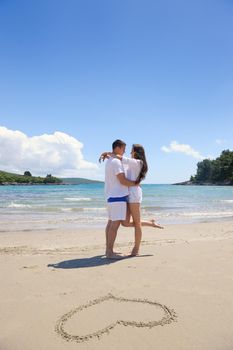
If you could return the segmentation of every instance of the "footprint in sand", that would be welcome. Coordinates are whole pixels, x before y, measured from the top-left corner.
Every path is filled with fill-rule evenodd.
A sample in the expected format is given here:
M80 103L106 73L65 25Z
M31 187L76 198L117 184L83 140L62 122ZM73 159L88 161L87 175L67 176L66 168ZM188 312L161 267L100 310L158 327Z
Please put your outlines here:
M56 332L68 341L84 342L96 337L99 338L103 335L108 333L118 325L126 326L151 328L160 325L162 326L176 320L176 313L171 309L166 306L156 302L145 299L132 299L117 297L110 294L99 298L73 309L69 312L63 315L58 321L55 328Z
M31 266L22 266L21 269L34 269L38 268L38 265L35 265Z

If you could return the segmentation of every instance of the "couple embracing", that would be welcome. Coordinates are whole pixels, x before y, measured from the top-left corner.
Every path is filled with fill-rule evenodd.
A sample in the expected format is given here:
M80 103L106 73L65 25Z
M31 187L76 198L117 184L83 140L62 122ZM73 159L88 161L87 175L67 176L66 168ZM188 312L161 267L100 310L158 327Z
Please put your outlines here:
M145 177L148 169L144 148L138 144L133 144L131 152L131 158L124 157L126 143L120 140L115 140L112 145L112 152L103 152L99 161L107 159L105 167L105 196L107 201L108 217L108 221L105 232L106 234L106 257L112 259L117 259L122 257L122 256L114 252L113 248L119 226L121 225L129 227L134 227L135 231L135 239L134 246L130 255L134 256L138 255L141 241L142 233L141 226L147 226L160 228L164 228L155 222L155 220L147 221L141 221L140 209L142 198L142 191L140 183Z

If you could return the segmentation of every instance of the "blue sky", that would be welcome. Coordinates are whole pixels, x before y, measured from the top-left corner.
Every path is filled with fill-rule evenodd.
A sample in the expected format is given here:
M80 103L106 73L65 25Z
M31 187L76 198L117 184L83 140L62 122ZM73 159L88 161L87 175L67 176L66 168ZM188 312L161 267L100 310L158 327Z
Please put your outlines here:
M103 179L104 166L96 163L100 152L111 149L112 141L119 137L127 142L128 156L132 143L140 143L145 146L150 170L146 183L171 183L186 180L196 172L196 163L205 157L217 157L223 149L233 149L233 39L233 1L227 0L175 0L113 0L33 0L0 0L0 125L2 129L0 136L0 169L19 171L31 166L33 172L40 172L35 164L40 154L41 173L48 171L58 175L82 176ZM48 142L53 144L50 155L47 148ZM44 135L50 135L49 142ZM42 168L46 158L46 167Z

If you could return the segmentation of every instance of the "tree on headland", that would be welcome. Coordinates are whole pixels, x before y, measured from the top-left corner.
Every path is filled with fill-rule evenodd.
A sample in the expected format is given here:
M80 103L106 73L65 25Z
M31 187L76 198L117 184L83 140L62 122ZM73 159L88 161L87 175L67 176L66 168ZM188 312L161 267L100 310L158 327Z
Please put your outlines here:
M198 163L197 166L197 173L195 177L196 180L199 181L205 182L212 177L213 168L212 161L208 159L204 159L203 161Z
M30 172L31 171L25 171L24 174L24 176L32 176Z
M224 150L219 157L213 160L205 159L201 162L197 162L197 172L195 176L191 176L190 181L195 184L208 184L233 185L233 151L228 150Z
M63 181L59 179L55 177L54 177L50 174L46 174L48 175L44 178L43 182L46 184L52 184L61 182Z

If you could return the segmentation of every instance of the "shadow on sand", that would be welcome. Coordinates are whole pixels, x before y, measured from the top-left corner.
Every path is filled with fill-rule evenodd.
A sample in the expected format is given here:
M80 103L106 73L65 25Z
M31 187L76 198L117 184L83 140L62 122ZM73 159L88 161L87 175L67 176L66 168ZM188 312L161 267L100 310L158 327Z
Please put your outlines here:
M134 257L130 256L125 256L120 259L107 259L104 254L91 257L78 259L68 260L53 264L48 264L47 267L51 267L61 269L67 269L84 268L100 266L104 265L108 265L128 259L132 259ZM154 256L149 254L147 255L140 255L135 258Z

